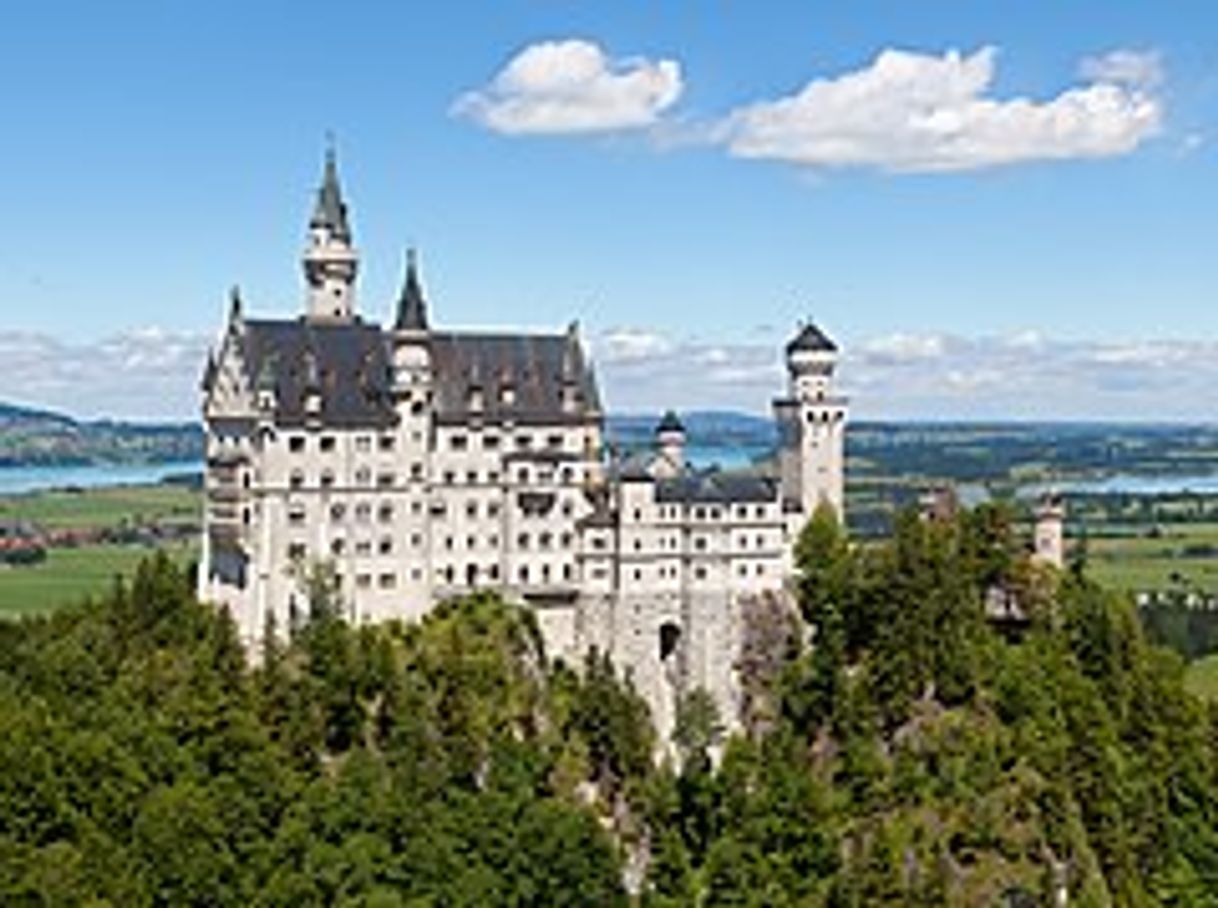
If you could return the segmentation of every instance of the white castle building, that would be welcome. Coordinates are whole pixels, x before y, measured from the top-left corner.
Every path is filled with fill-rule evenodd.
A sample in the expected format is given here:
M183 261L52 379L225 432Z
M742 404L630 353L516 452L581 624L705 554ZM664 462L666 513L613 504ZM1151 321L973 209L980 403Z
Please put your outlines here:
M846 401L832 392L837 347L810 323L785 347L790 387L774 405L781 440L773 464L739 472L695 469L684 461L684 428L671 412L657 426L654 452L621 459L609 455L597 381L575 324L554 334L452 332L433 327L412 253L391 325L384 328L357 315L355 291L359 263L333 157L328 155L303 258L307 289L304 315L280 320L248 318L234 290L227 327L209 359L203 384L208 468L199 596L230 609L246 645L255 649L269 626L283 630L308 609L297 566L318 559L334 566L345 616L353 622L419 618L444 598L487 589L534 609L549 653L578 665L591 647L609 653L651 705L661 732L671 731L677 697L700 685L712 693L729 725L738 714L737 670L743 609L766 593L782 595L792 574L792 546L804 522L821 501L842 511Z

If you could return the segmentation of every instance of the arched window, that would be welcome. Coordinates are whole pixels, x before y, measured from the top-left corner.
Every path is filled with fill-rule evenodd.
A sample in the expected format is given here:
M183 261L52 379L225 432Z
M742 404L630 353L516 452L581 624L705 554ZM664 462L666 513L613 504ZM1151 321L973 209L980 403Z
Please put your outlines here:
M682 633L679 626L672 622L666 622L659 628L659 657L661 661L666 661L677 654Z

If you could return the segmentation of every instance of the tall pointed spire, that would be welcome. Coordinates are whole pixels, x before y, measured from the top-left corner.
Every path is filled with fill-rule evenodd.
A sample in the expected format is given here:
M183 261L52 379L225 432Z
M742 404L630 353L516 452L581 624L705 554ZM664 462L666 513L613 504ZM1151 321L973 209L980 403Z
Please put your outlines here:
M407 260L405 280L398 302L395 329L401 331L428 331L426 305L418 275L417 256L414 247L407 250Z
M326 228L334 238L346 242L350 242L351 234L347 216L347 209L343 200L338 175L335 151L331 137L326 152L323 180L318 192L316 205L310 223L310 228Z
M230 290L228 328L230 332L239 334L243 329L244 318L243 311L243 306L239 286L233 285Z
M354 318L354 285L358 269L358 255L352 244L347 208L340 188L334 149L331 143L326 151L323 178L309 224L309 236L302 263L308 287L307 316L310 320L347 322Z

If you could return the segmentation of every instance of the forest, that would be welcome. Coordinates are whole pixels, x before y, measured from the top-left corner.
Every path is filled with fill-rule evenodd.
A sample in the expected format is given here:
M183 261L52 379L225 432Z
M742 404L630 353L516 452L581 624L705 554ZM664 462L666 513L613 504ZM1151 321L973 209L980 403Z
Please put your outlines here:
M883 544L853 545L828 512L814 516L799 541L797 608L769 599L751 608L739 668L745 693L737 732L698 689L684 697L674 738L680 758L660 760L645 706L603 656L591 652L579 667L548 659L529 612L486 595L443 603L419 624L348 627L330 595L315 589L309 619L247 662L228 616L194 601L189 574L164 555L152 558L104 597L41 617L0 624L0 902L6 905L683 906L1045 905L1120 906L1218 906L1218 713L1185 691L1181 657L1147 642L1132 603L1092 582L1082 556L1061 573L1030 564L1003 508L984 506L939 524L904 515ZM984 603L998 593L1017 605L1018 620L994 624Z

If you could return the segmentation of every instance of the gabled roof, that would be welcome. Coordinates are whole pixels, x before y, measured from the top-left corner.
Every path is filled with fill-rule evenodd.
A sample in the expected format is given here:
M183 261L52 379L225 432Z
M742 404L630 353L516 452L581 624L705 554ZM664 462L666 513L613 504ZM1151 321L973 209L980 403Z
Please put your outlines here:
M810 321L809 321L787 345L786 350L788 354L798 351L836 352L839 348L823 331Z
M664 503L699 503L774 502L777 497L777 484L772 478L749 473L707 470L698 472L691 471L677 477L657 479L656 484L656 501Z
M442 420L457 421L477 416L485 420L511 419L527 423L583 422L601 410L596 381L579 343L568 335L495 334L432 332L429 339L437 413ZM473 406L470 392L475 386L481 393L479 406ZM574 394L573 405L567 406L565 394Z
M431 357L437 418L452 423L478 418L488 422L513 421L523 424L559 424L586 421L601 411L596 381L578 343L566 335L476 334L442 332L426 335ZM259 389L274 393L276 421L287 426L306 421L305 398L312 391L321 397L320 421L338 427L385 427L395 422L391 369L392 335L366 323L248 320L241 336L242 354ZM579 366L574 377L564 378L563 358ZM477 387L481 406L474 407L471 391ZM575 395L570 406L565 403L567 393ZM501 393L510 386L511 395Z
M356 323L324 323L301 320L291 321L248 320L243 337L245 358L260 390L274 393L276 422L285 425L303 424L306 420L305 399L310 390L319 393L321 401L320 420L336 427L386 427L396 420L389 385L389 363L387 347L379 327Z

